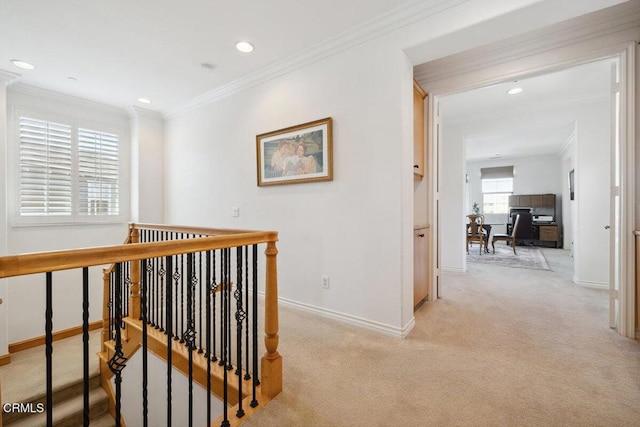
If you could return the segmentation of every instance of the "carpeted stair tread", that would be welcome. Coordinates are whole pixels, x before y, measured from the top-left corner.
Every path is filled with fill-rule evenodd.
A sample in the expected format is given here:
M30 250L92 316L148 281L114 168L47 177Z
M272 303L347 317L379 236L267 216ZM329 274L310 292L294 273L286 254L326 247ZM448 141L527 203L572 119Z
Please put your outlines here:
M54 406L53 419L53 425L57 427L62 427L82 425L83 421L83 395L80 393L68 399L61 401ZM102 419L104 414L108 415L108 396L102 388L98 387L90 390L89 394L90 406L90 416L92 419L100 417ZM33 427L46 426L46 413L30 415L15 422L5 422L6 427ZM109 417L111 422L104 424L95 424L92 421L91 425L113 425L113 419Z

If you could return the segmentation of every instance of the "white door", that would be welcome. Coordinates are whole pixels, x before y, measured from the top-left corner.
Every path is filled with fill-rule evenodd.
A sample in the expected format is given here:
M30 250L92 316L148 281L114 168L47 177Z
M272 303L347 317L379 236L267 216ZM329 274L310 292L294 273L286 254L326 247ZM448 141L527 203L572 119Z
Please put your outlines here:
M621 258L620 253L621 249L620 232L620 150L620 76L619 67L620 61L616 61L612 66L611 73L611 111L612 115L611 157L611 169L610 216L609 223L604 226L609 232L610 250L610 256L609 305L609 324L611 328L617 329L620 324L620 306L619 301L621 277Z

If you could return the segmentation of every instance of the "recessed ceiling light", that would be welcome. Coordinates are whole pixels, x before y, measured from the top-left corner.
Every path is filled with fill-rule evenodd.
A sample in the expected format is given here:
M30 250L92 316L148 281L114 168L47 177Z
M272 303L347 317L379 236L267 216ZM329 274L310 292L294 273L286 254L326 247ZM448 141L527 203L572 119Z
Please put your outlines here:
M78 80L77 78L72 76L68 76L67 78L68 80L73 82L77 82Z
M36 67L35 66L27 62L20 60L16 59L12 59L11 61L15 66L23 69L32 70Z
M524 90L520 87L516 87L509 89L507 92L507 94L511 95L515 95L520 93Z
M151 100L147 98L142 97L138 98L138 100L140 103L146 104L150 104L151 102Z
M239 51L244 53L248 53L253 51L254 47L251 43L244 41L240 41L236 43L236 47Z

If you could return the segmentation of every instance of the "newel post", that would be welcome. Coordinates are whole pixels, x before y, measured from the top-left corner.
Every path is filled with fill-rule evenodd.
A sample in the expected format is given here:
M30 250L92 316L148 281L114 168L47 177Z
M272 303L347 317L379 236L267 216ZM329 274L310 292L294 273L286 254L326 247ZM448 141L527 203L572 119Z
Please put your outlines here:
M131 262L131 266L130 277L131 283L129 299L129 317L133 319L140 319L140 260L136 260ZM140 237L138 228L135 227L135 224L129 224L129 244L140 243Z
M279 326L278 313L277 260L276 259L278 252L275 242L267 242L267 247L265 251L266 259L265 307L265 342L266 352L261 361L261 393L269 397L273 398L282 391L282 358L277 349L279 340L278 331Z

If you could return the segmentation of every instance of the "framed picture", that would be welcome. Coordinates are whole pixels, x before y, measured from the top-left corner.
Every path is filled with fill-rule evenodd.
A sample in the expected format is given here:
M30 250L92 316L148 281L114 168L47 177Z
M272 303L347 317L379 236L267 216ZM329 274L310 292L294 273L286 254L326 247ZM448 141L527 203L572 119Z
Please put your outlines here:
M568 183L570 196L570 200L574 200L575 196L574 176L574 169L573 169L569 172L568 177Z
M256 136L257 154L257 186L278 185L322 181L329 181L333 179L332 137L332 117L322 119L262 134Z

